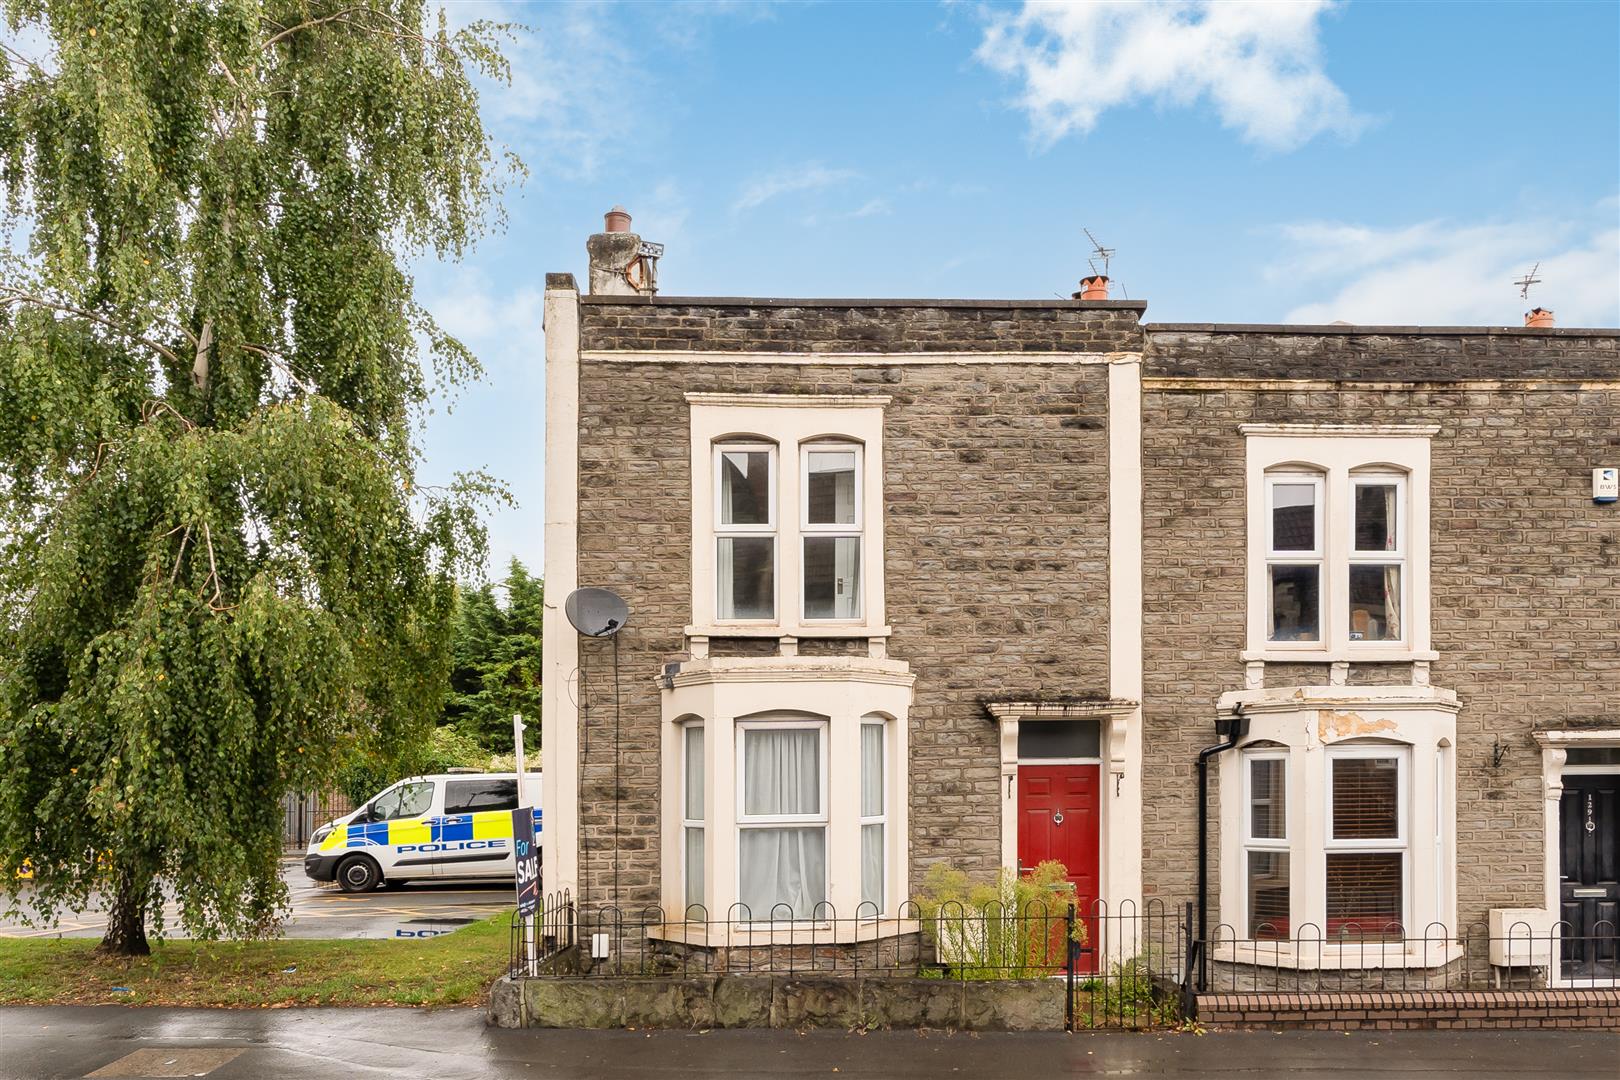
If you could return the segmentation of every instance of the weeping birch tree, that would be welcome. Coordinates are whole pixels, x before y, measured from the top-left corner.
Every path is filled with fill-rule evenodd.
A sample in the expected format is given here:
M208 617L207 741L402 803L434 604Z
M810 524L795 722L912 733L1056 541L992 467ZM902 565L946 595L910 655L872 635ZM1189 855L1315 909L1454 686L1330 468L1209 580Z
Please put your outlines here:
M435 377L449 385L477 374L476 360L417 303L405 262L423 252L454 258L499 218L498 194L509 171L481 127L474 77L506 78L501 26L452 29L421 0L0 0L10 30L0 58L0 184L13 240L0 267L0 889L49 917L104 896L111 911L103 951L142 954L171 902L185 931L201 937L269 932L286 907L278 872L281 795L327 781L341 755L358 744L386 745L426 729L444 701L454 576L483 557L479 505L500 491L480 475L432 492L415 486L416 438ZM19 898L18 872L26 866L34 878Z

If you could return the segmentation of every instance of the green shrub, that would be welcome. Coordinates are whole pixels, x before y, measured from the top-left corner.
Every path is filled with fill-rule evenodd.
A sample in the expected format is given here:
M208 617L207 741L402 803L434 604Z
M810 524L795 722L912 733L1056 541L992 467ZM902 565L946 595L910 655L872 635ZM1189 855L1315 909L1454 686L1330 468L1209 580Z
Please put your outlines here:
M1048 860L1023 877L1002 869L993 882L975 881L962 871L943 862L932 865L916 900L924 927L940 963L949 977L969 979L1007 979L1045 976L1064 969L1071 944L1085 942L1084 921L1077 917L1077 901L1064 864Z

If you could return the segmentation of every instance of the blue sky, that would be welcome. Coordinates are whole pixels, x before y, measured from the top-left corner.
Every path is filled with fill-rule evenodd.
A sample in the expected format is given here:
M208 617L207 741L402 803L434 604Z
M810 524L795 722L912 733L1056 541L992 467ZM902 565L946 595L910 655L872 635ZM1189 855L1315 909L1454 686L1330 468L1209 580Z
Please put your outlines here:
M1527 307L1511 281L1539 259L1533 302L1555 309L1560 326L1620 324L1620 5L1612 3L1093 4L534 4L447 3L452 18L493 17L529 26L512 48L514 85L485 89L487 127L532 170L507 201L509 224L460 264L419 266L419 297L484 359L487 377L427 418L425 478L483 467L506 482L519 504L490 518L493 577L513 554L540 566L543 510L543 344L539 322L544 273L569 270L584 281L584 240L615 202L627 206L641 235L668 245L659 273L664 294L1040 298L1068 294L1087 270L1085 227L1117 250L1112 274L1131 298L1148 301L1148 321L1307 322L1329 321L1517 325Z

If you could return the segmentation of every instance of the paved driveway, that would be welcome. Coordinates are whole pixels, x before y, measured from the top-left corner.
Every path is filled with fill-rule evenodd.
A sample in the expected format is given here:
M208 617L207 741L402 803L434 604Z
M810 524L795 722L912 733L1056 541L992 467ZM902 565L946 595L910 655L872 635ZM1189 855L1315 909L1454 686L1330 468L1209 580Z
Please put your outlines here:
M0 1077L33 1080L93 1076L207 1076L216 1080L411 1077L453 1080L523 1077L565 1080L655 1080L761 1076L850 1080L1139 1076L1226 1080L1341 1080L1467 1077L1473 1080L1556 1080L1591 1077L1613 1080L1620 1055L1620 1034L1576 1032L1437 1032L1333 1033L993 1035L761 1031L655 1032L504 1031L487 1029L477 1010L173 1010L99 1006L0 1009Z
M292 913L283 930L288 938L388 938L409 939L433 937L515 905L513 883L406 884L362 895L343 894L335 885L317 885L304 874L301 856L283 862L282 875L291 893ZM17 921L0 919L0 937L100 937L105 927L105 912L98 904L84 912L65 916L55 929L30 928Z

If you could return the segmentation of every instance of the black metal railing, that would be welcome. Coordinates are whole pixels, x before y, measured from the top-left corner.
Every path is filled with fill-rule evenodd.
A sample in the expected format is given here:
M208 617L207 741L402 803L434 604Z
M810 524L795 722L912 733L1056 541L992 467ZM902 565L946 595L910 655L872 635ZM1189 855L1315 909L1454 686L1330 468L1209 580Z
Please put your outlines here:
M1342 924L1326 934L1317 924L1303 924L1289 935L1263 925L1253 937L1239 937L1230 925L1221 924L1207 942L1196 942L1189 956L1187 977L1195 990L1216 992L1451 991L1534 990L1561 987L1620 988L1620 935L1614 922L1600 921L1579 929L1566 921L1539 928L1519 921L1493 932L1480 923L1458 932L1433 922L1416 935L1397 925Z
M784 904L763 915L736 904L717 919L697 905L674 917L658 907L577 906L566 893L545 898L537 926L513 916L510 972L515 978L571 976L601 978L758 974L851 978L906 977L967 981L1062 979L1066 985L1065 1016L1067 1027L1145 1027L1174 1022L1180 1014L1184 959L1190 942L1190 911L1182 918L1157 900L1112 910L1101 902L1083 910L1060 900L1019 905L909 902L886 914L865 903L847 917L825 902L800 915Z

